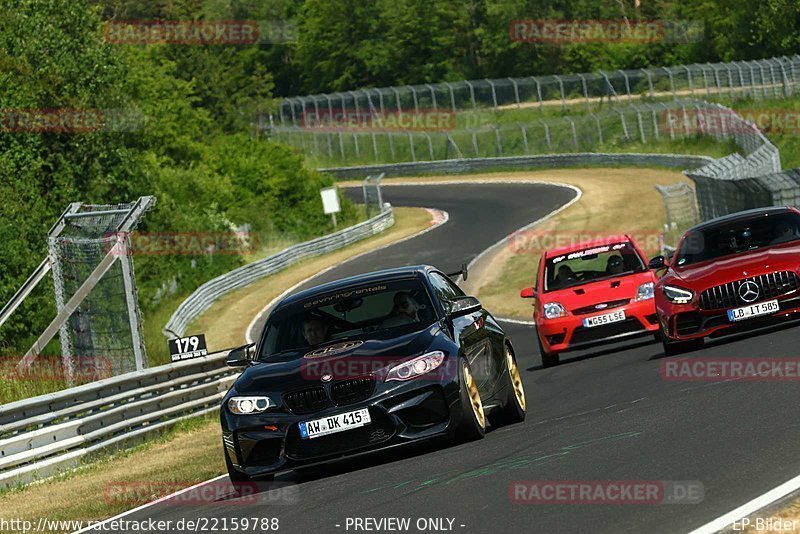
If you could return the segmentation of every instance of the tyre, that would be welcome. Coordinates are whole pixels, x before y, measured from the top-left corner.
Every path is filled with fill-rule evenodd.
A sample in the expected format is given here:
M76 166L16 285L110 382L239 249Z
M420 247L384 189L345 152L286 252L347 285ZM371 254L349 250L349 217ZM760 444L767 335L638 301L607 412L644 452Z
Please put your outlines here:
M552 367L558 365L560 361L559 353L551 353L546 350L543 345L541 341L537 335L537 339L543 367L546 368Z
M223 453L225 457L225 461L230 481L234 485L252 482L256 479L236 469L230 460L227 452L223 444ZM258 477L258 480L269 481L274 480L274 475L267 475Z
M668 337L662 331L661 336L661 340L664 354L667 356L675 356L687 352L700 349L704 344L704 338L695 339L686 341L670 341Z
M504 406L493 419L493 424L495 421L500 425L519 423L525 421L526 411L526 401L524 388L514 354L510 346L506 345L505 352L507 370L506 370L509 383L507 389L507 398Z
M456 430L456 438L460 441L470 441L483 438L485 434L486 418L483 408L478 389L471 372L469 364L462 355L459 359L459 375L461 414L461 419Z

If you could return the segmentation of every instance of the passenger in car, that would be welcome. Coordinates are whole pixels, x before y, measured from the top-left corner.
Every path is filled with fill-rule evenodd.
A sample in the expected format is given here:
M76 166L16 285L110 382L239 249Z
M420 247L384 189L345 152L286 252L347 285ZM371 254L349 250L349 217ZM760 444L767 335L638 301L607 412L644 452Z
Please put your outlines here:
M398 291L393 298L393 307L389 315L381 324L381 328L389 328L419 321L418 314L420 307L416 300L407 291Z

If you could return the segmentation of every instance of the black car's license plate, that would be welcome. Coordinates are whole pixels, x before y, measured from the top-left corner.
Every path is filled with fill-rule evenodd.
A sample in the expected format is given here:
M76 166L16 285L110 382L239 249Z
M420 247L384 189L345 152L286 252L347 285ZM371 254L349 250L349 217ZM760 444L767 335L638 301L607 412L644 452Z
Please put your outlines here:
M299 424L301 438L306 439L311 439L322 436L345 431L367 425L371 422L370 414L368 409L364 408L356 411L333 415L327 417L305 422Z

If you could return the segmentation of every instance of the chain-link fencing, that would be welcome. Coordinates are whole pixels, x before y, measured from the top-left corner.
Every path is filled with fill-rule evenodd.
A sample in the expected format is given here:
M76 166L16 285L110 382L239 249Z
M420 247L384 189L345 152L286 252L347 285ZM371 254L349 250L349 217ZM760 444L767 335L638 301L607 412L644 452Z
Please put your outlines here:
M352 132L315 132L296 127L275 130L275 139L300 148L316 161L356 164L409 162L472 158L519 156L554 153L601 151L605 148L637 144L645 145L667 141L712 136L719 141L729 141L732 150L739 148L750 167L742 169L745 175L773 169L777 153L757 128L726 107L719 104L694 100L680 100L671 102L636 104L595 113L540 119L536 121L494 125L452 131L432 132L407 131L402 133L386 131Z
M342 92L286 98L280 106L276 122L282 127L321 125L337 116L363 115L418 114L424 110L439 112L459 113L482 109L537 108L544 113L550 110L567 110L570 106L601 107L606 100L611 105L641 100L671 100L685 98L748 98L757 100L784 97L794 94L796 84L800 78L800 55L751 61L697 64L630 70L602 71L591 73L461 81L396 87L368 88Z
M377 214L382 212L385 208L382 196L381 185L381 181L384 177L383 173L376 175L371 175L367 176L362 185L363 196L367 219L371 217L373 213Z
M143 197L136 202L112 205L71 204L51 230L48 237L48 247L54 283L56 305L60 313L69 308L68 302L77 297L82 299L66 321L59 326L62 356L68 382L72 383L76 365L85 365L87 361L103 361L102 372L116 375L145 368L147 363L132 258L123 251L131 250L127 235L156 201L153 197ZM96 271L104 261L110 266L94 282Z

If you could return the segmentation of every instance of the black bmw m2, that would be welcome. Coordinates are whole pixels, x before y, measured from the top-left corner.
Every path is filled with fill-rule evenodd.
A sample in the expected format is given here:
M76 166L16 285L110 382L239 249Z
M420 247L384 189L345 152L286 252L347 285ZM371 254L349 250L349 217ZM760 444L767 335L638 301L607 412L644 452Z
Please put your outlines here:
M501 327L474 297L467 296L449 277L429 265L372 272L311 288L285 298L271 311L257 344L231 350L227 365L245 368L223 400L221 419L225 459L232 482L273 477L273 473L423 440L441 437L466 440L483 438L487 424L507 424L525 420L525 395L513 348Z

